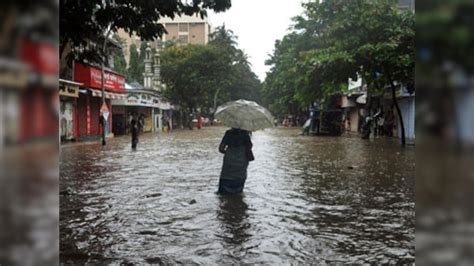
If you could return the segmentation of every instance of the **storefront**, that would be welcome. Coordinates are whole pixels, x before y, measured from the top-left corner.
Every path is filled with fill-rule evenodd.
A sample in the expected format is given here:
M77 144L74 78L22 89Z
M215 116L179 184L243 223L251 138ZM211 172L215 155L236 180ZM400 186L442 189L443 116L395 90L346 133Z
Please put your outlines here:
M27 39L20 40L20 55L21 61L28 65L30 69L28 76L28 84L25 89L21 92L19 99L19 109L20 119L18 137L18 142L29 142L38 139L49 139L57 141L58 137L59 106L58 87L58 79L59 63L57 59L57 49L52 42Z
M150 89L126 89L126 98L114 100L112 101L114 118L113 130L114 134L129 134L129 126L132 116L136 116L137 118L142 120L143 125L143 132L160 132L163 126L162 124L163 116L169 117L171 114L170 110L172 106L167 102L163 101L159 94L155 91Z
M101 112L100 111L102 104L101 77L101 72L98 68L91 66L74 62L74 81L82 83L79 90L79 96L77 100L77 114L78 140L99 140L103 129L99 122ZM104 77L105 103L109 113L107 117L107 123L105 128L106 134L109 138L113 136L110 131L113 125L113 117L112 100L121 99L125 99L125 77L108 69L104 71Z
M355 132L359 132L361 125L361 112L366 102L366 95L362 92L357 92L355 93L351 93L347 95L342 96L342 102L341 106L344 110L344 127L346 131Z
M79 87L84 84L66 80L59 79L59 85L60 107L60 125L59 129L61 142L70 141L77 141L78 135L78 127L77 100L79 97Z
M415 143L415 94L410 94L407 90L406 86L398 85L395 93L397 100L402 116L404 124L405 134L406 139L407 143ZM398 136L396 137L401 138L401 128L397 111L394 105L392 97L392 93L388 88L383 97L384 99L383 110L386 114L389 113L394 116L394 125L393 136Z
M20 124L20 97L28 84L28 79L29 69L27 65L13 60L5 59L0 58L0 148L18 143Z

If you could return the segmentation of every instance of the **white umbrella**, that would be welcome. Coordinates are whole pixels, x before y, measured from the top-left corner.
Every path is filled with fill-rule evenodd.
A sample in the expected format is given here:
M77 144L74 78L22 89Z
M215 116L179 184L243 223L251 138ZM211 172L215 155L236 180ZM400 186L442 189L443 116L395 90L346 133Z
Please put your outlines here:
M273 117L269 111L255 102L240 99L236 101L229 102L218 107L216 112L215 117L219 120L225 125L233 128L237 128L249 131L254 131L266 128L270 128L274 127L274 121Z

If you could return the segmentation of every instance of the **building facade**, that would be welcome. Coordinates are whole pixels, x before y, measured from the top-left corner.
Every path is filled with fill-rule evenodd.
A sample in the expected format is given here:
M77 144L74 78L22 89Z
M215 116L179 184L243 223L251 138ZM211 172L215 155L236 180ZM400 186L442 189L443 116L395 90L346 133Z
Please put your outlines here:
M199 15L191 16L184 15L180 16L177 16L173 19L165 17L157 21L164 26L168 33L163 35L161 40L162 42L171 41L181 44L199 44L204 45L208 43L209 39L209 35L213 29L206 18L202 19ZM141 45L140 37L134 34L130 35L123 30L121 28L117 33L120 37L124 39L126 43L124 50L125 59L128 66L130 58L130 45L134 43L138 49ZM161 44L158 40L150 43L151 49L157 49Z
M202 18L198 15L190 16L182 15L184 16L178 16L173 19L166 17L159 20L159 22L163 24L166 29L168 33L162 36L163 41L173 41L179 44L199 44L204 45L208 43L209 39L209 35L212 30L211 26L208 22L207 18Z
M110 130L113 124L112 100L125 98L125 77L121 74L108 69L104 70L104 83L105 105L109 112L107 117L105 126L101 126L100 122L101 108L103 108L101 85L101 70L95 66L74 62L74 82L83 84L79 86L79 93L77 99L77 109L72 112L77 114L75 118L77 131L75 140L99 140L103 130L105 130L107 136L111 137Z
M114 123L112 129L115 134L128 134L130 131L130 122L133 117L140 120L143 132L158 132L162 131L164 124L169 124L169 130L172 129L173 119L172 105L164 99L162 92L165 85L161 83L160 72L160 55L162 48L162 43L159 39L156 43L158 47L153 51L149 43L145 51L144 71L143 76L144 77L143 86L137 83L126 86L126 98L112 101L114 116Z

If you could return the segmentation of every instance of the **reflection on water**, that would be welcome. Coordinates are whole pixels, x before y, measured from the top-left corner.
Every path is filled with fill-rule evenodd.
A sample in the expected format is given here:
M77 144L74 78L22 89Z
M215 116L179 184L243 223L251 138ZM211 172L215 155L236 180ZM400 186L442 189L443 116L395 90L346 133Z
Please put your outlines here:
M248 217L247 210L249 206L245 203L243 195L237 195L233 196L228 195L228 196L219 196L220 204L219 208L217 211L217 217L221 222L222 226L224 230L224 234L221 236L228 244L235 245L241 245L247 241L250 236L247 229L251 226L250 225L247 219Z
M147 135L141 139L137 151L131 152L128 137L112 139L106 148L97 143L74 145L61 148L61 180L60 249L62 262L141 263L198 263L202 264L257 263L280 263L389 262L414 263L414 148L401 149L394 139L361 140L357 137L298 137L298 131L291 129L275 129L253 133L255 161L251 163L244 194L237 196L221 196L216 193L222 158L216 149L226 128L206 128L200 131L177 131L171 134Z
M26 145L20 147L8 148L0 152L0 265L57 265L59 256L58 251L59 242L58 237L59 208L58 193L59 182L58 161L58 148L52 143L45 142Z

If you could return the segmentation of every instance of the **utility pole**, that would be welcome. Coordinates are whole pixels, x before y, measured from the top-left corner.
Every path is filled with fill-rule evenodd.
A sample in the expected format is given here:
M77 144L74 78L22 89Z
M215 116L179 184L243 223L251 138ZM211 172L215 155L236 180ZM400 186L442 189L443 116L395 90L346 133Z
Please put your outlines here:
M105 63L106 57L106 47L108 39L108 37L112 28L112 24L109 24L109 26L104 37L102 49L101 76L101 84L102 102L102 106L106 105L105 95L104 80ZM102 145L105 146L106 144L106 129L108 122L108 120L105 115L101 113L101 118L99 118L103 121L102 126Z

